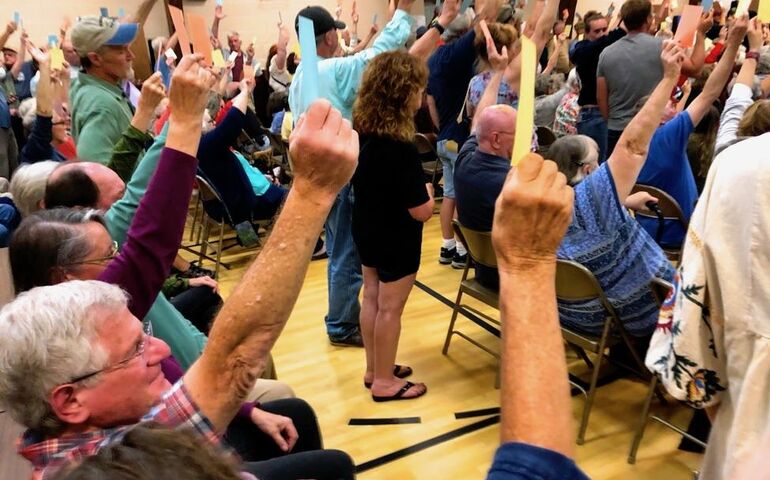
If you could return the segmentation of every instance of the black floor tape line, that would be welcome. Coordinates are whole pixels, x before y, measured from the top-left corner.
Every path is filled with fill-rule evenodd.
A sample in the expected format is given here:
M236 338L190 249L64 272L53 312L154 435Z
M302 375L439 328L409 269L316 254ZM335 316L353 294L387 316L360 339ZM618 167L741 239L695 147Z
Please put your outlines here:
M412 446L404 448L383 456L379 457L356 466L356 473L361 473L394 461L429 448L498 423L500 419L499 415L485 419L465 426L432 438L418 443Z
M475 323L482 328L486 330L493 335L500 337L501 334L499 329L492 327L488 322L481 319L476 315L463 307L461 307L458 312ZM455 303L426 285L416 280L415 281L415 285L429 295L448 306L449 308L454 309Z
M483 416L494 415L500 414L500 407L492 407L490 408L480 409L476 410L460 412L455 413L455 418L459 420L460 419L470 418Z
M400 418L350 418L348 425L364 426L369 425L384 425L407 424L421 424L421 417L402 417Z

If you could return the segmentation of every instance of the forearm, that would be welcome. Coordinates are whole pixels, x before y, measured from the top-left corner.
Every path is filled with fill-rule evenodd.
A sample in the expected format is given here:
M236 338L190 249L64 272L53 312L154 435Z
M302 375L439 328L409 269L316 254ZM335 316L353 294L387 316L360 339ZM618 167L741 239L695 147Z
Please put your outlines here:
M500 305L503 328L502 337L501 380L501 442L521 442L556 451L570 457L574 455L572 413L563 343L559 324L554 281L556 265L554 260L550 262L532 263L518 268L500 269Z
M213 37L217 39L219 38L219 26L220 22L219 18L215 17L212 23L211 32Z
M559 0L546 0L542 13L537 23L534 35L532 39L536 46L537 50L536 54L538 59L541 54L546 44L552 33L553 26L556 18L559 4Z
M597 104L599 108L601 114L604 119L607 120L609 115L608 94L606 85L606 81L603 76L602 77L597 78Z
M36 95L36 109L37 115L47 117L52 117L53 113L53 101L54 89L51 80L49 71L45 68L41 68L40 70L40 81L39 79Z
M131 23L139 23L139 29L141 30L148 17L154 6L157 0L142 0L142 1L137 8L124 22Z
M0 49L5 47L6 44L9 37L10 37L11 33L6 30L2 30L4 31L0 34Z
M11 69L10 73L14 79L18 76L25 61L26 51L25 45L23 40L22 40L16 60Z
M219 431L223 431L236 412L266 364L268 355L283 328L296 302L317 238L334 199L309 196L293 188L288 195L286 202L262 251L228 299L215 321L210 334L208 344L199 361L192 366L184 378L191 392L206 393L194 399Z
M154 108L148 108L147 106L143 105L140 98L139 103L131 121L131 126L138 130L143 132L147 130L154 119L155 115Z
M280 41L280 39L278 44L277 42L277 52L275 56L276 65L278 69L282 71L286 69L286 63L288 55L287 50L287 41ZM269 69L269 65L266 67Z
M699 75L703 68L705 60L705 35L698 31L694 48L694 49L689 59L686 59L682 66L682 73L686 75L694 77Z
M525 20L526 24L522 35L532 38L536 31L537 25L544 10L545 6L545 2L542 0L537 0L531 11L529 16Z
M709 106L719 96L732 73L739 44L729 44L726 49L724 54L712 72L709 76L699 97L703 97L708 99ZM756 60L748 60L748 62L756 65Z
M409 51L409 54L418 58L426 60L437 46L441 37L436 28L430 28L422 37L413 44Z
M743 63L736 79L736 84L742 84L747 86L753 89L753 85L757 64L756 60L746 58Z
M202 126L201 118L178 118L175 114L173 109L169 119L169 126L168 133L165 144L167 149L174 149L193 157L197 156L198 144L201 136Z

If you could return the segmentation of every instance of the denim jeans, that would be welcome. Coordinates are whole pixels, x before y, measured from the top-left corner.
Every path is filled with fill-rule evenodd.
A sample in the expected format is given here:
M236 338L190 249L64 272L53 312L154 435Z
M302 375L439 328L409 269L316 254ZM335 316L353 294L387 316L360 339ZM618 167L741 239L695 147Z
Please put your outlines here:
M442 140L437 143L437 154L442 163L444 180L443 193L444 197L452 199L455 199L454 186L454 168L458 154L458 152L447 149L447 140Z
M358 298L363 282L361 265L352 234L352 220L353 198L352 185L348 184L340 191L327 219L325 226L327 252L329 256L327 272L328 288L328 313L325 319L328 335L337 339L342 339L354 333L359 326L360 303Z
M607 124L601 113L597 107L582 107L579 115L579 119L577 125L577 130L578 134L585 135L593 139L599 145L599 162L602 163L607 159Z

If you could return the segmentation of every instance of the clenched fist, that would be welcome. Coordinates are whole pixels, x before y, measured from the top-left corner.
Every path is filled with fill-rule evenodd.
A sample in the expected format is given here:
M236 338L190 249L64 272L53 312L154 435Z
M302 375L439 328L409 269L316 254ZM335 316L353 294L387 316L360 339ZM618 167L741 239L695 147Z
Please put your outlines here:
M199 64L204 57L199 54L191 54L183 57L173 74L169 93L172 119L178 122L200 123L209 97L209 91L216 81L215 77L206 69Z
M290 153L293 160L294 188L304 195L333 201L339 191L351 178L356 168L359 152L358 134L353 130L349 121L342 118L341 113L326 100L321 99L314 102L300 118L290 138Z
M535 264L546 262L555 263L557 249L561 242L571 220L574 197L573 189L567 185L565 176L559 172L555 163L551 161L544 161L540 155L530 153L515 167L509 173L501 193L496 202L492 234L493 243L497 257L498 268L503 271L520 270Z

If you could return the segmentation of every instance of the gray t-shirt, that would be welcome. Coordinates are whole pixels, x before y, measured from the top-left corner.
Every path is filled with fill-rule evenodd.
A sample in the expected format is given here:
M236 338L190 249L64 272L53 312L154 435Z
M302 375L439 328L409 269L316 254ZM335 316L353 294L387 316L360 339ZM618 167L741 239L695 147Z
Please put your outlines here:
M662 40L645 33L629 34L605 49L600 55L597 70L597 77L604 77L607 83L609 108L608 129L622 131L634 116L637 102L652 91L663 77L663 72L660 57L662 49Z

